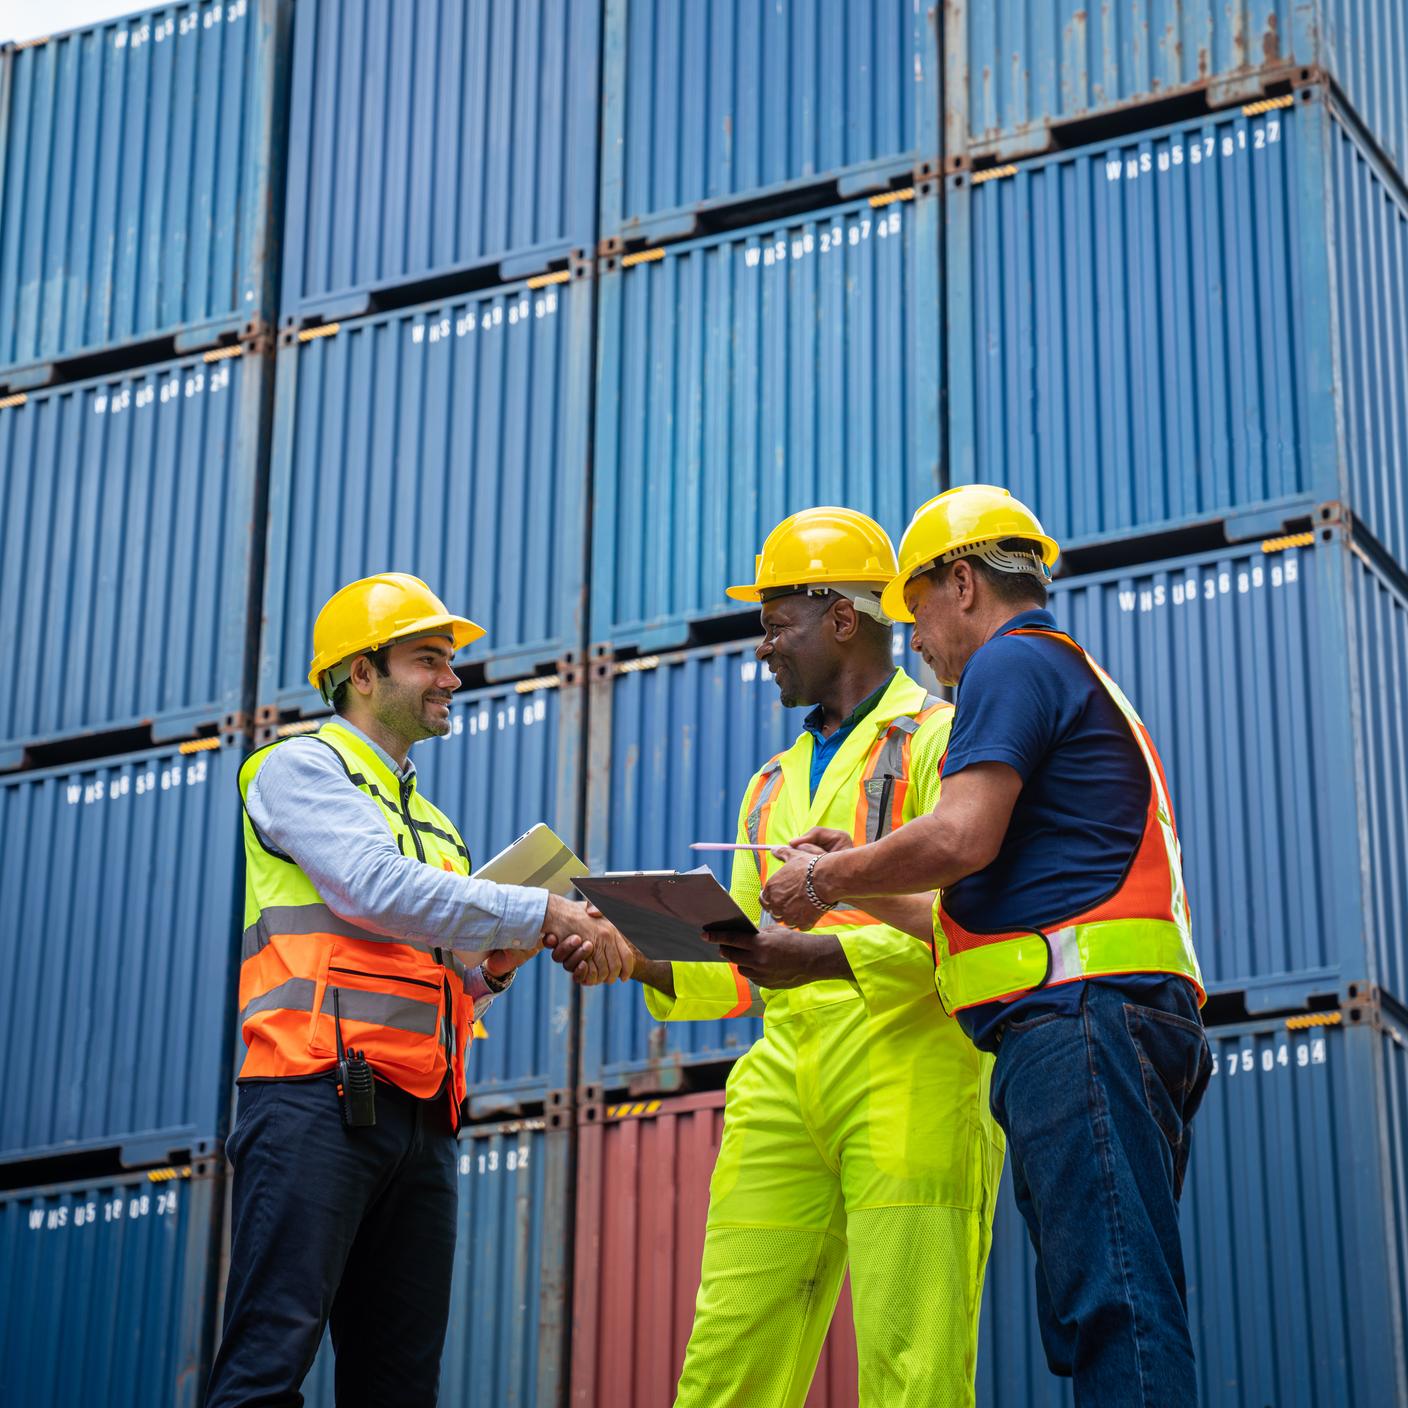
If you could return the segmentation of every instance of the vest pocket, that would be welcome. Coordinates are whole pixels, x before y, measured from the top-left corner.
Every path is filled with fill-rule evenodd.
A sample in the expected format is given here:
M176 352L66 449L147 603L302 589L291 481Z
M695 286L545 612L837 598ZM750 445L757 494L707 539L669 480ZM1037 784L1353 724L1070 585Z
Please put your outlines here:
M865 841L872 844L895 829L896 818L902 818L909 781L907 777L890 775L870 778L864 784L866 804L865 827Z
M432 1074L441 1060L441 1033L445 1002L444 979L438 966L397 961L392 954L377 951L381 946L355 943L331 945L321 984L321 1006L310 1035L309 1054L322 1059L336 1056L335 1010L339 1010L344 1046L365 1051L369 1061L391 1072Z

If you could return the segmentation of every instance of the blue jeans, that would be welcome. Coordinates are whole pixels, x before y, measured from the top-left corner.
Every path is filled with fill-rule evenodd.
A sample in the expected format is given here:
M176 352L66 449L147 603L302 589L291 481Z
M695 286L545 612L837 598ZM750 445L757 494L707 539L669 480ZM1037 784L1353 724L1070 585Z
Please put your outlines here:
M1131 995L1112 982L1087 982L1077 1011L1040 1013L1003 1026L992 1085L992 1112L1007 1135L1015 1196L1037 1254L1036 1293L1042 1340L1051 1371L1072 1378L1076 1404L1184 1408L1196 1403L1197 1393L1178 1220L1178 1205L1188 1158L1189 1125L1206 1089L1212 1063L1192 990L1182 979L1174 979Z
M226 1150L233 1167L232 1227L223 1337L212 1372L206 1408L294 1408L304 1402L300 1390L330 1320L335 1354L335 1389L338 1408L434 1408L448 1315L457 1221L456 1145L444 1096L422 1101L378 1081L375 1126L349 1129L343 1125L332 1075L308 1080L263 1080L240 1085L238 1118Z

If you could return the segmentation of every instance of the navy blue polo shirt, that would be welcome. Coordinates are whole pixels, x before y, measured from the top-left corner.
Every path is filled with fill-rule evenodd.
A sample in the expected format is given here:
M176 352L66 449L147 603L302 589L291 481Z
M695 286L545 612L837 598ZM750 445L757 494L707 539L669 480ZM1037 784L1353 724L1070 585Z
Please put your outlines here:
M995 761L1013 767L1023 781L1001 849L992 863L948 888L944 904L958 924L977 933L1044 930L1080 914L1108 898L1122 882L1142 837L1151 785L1147 767L1123 715L1080 655L1050 637L1010 634L1021 628L1058 629L1050 611L1037 609L1020 612L970 658L959 681L951 736L942 771L945 779L976 763ZM986 1004L957 1013L960 1024L979 1047L993 1049L998 1027L1008 1019L1026 1020L1040 1012L1075 1010L1083 985L1072 983L1038 991L1012 1002ZM1169 980L1165 974L1099 980L1137 993Z

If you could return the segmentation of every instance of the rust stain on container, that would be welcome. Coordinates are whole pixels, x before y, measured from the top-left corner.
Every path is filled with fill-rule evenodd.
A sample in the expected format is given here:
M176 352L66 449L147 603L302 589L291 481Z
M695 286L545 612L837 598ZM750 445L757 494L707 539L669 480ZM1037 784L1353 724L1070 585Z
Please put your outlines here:
M1265 63L1272 64L1280 59L1280 38L1277 18L1274 12L1267 16L1267 26L1262 39L1262 50Z

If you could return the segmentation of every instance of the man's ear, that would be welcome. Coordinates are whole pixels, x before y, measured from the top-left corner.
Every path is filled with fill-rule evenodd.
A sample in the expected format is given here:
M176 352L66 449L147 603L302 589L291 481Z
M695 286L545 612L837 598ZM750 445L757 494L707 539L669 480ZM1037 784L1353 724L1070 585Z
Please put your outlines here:
M953 564L947 580L952 584L956 599L956 603L960 609L971 609L975 605L977 576L971 564L965 559L961 559Z
M355 692L364 696L370 696L374 687L373 678L374 670L368 655L359 655L354 658L350 667L349 680Z
M854 638L859 626L858 615L852 602L845 598L841 598L832 606L833 630L837 642L846 642Z

